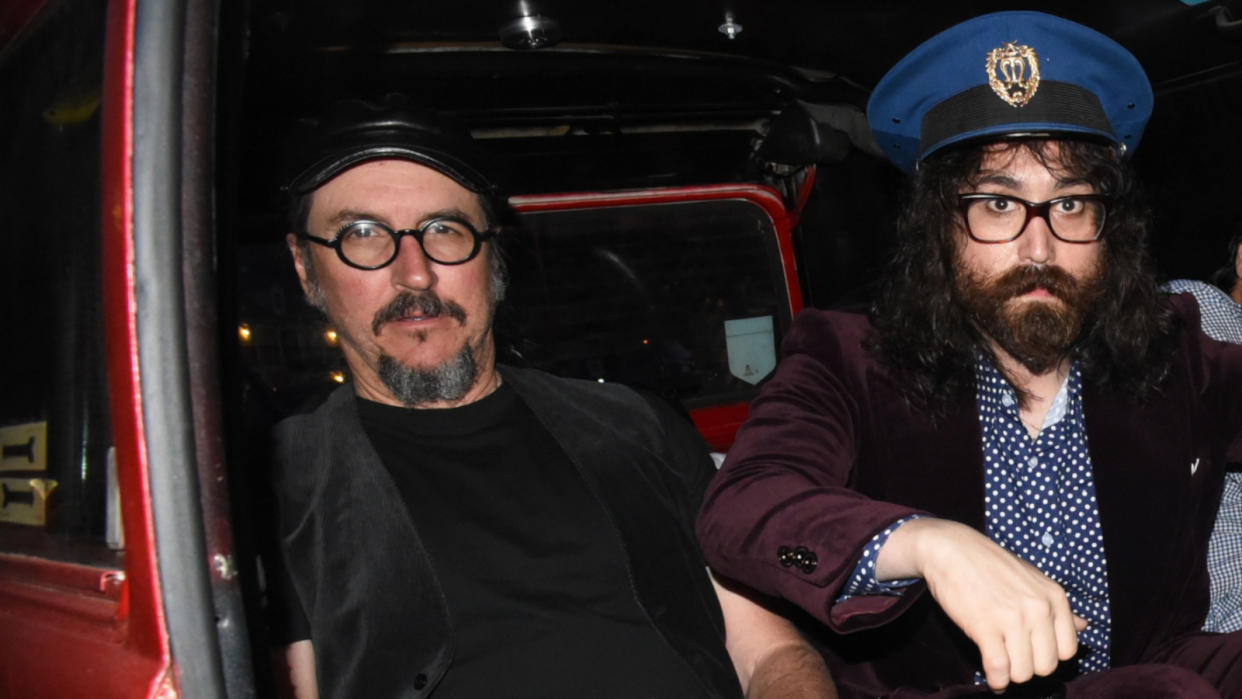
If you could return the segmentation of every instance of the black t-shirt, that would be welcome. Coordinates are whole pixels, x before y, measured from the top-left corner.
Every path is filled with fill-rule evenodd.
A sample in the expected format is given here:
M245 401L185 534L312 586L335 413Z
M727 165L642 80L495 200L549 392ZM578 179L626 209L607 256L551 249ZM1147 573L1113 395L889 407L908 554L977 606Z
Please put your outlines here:
M453 635L453 663L433 695L438 699L461 697L697 697L705 691L690 667L655 630L636 600L621 541L613 522L566 455L512 390L505 386L482 400L456 409L410 410L359 400L359 414L366 433L394 479L430 555L447 604Z

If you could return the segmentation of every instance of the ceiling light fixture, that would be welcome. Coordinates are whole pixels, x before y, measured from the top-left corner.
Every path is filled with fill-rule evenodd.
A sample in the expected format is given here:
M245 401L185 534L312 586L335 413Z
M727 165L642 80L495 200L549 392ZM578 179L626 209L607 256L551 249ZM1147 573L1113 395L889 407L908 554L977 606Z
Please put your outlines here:
M508 48L518 50L528 50L546 48L554 45L560 41L562 35L559 23L554 19L540 15L524 15L513 20L501 27L499 34L502 45Z
M728 39L733 40L743 31L743 25L736 23L731 12L725 13L725 20L723 24L719 25L718 31L727 37Z

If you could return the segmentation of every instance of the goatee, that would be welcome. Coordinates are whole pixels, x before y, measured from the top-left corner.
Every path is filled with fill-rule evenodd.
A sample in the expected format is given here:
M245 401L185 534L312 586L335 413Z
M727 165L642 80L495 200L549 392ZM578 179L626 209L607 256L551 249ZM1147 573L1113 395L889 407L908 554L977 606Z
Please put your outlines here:
M467 342L452 358L437 366L429 368L412 367L385 353L381 353L378 361L377 372L380 379L398 401L410 408L440 402L452 402L461 399L474 384L478 374L477 364L472 350ZM403 292L375 313L372 324L372 332L378 336L388 323L412 316L437 317L444 315L453 319L463 327L468 317L463 307L451 300L443 301L433 290ZM421 342L426 340L426 332L414 332L413 336Z
M1092 309L1103 290L1104 276L1101 265L1094 266L1079 280L1059 267L1030 265L1015 268L994 279L977 275L959 264L957 271L957 293L960 301L976 326L1032 374L1041 375L1050 371L1070 355L1082 335ZM1040 287L1061 302L1042 300L1018 301L1020 297Z
M478 375L477 363L468 343L452 358L438 366L426 369L407 366L388 354L380 354L378 365L378 377L398 401L408 407L413 407L442 402L453 402L461 399L475 383Z

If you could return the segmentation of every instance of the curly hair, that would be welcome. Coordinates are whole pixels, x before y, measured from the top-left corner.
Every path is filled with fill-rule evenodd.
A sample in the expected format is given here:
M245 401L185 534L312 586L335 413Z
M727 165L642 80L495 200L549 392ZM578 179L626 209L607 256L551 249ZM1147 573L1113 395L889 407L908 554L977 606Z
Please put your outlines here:
M1110 387L1140 401L1157 393L1169 370L1176 332L1174 316L1159 288L1147 245L1149 213L1131 166L1110 146L1088 141L1031 138L981 145L964 145L938 152L921 163L911 182L907 202L897 221L897 248L870 312L874 330L867 344L902 380L910 402L936 413L974 393L974 364L979 353L991 350L956 298L956 257L966 238L961 234L957 201L962 186L971 184L988 152L1025 149L1059 177L1086 180L1109 199L1109 210L1101 240L1104 291L1100 301L1088 314L1081 333L1069 353L1079 364L1087 381Z

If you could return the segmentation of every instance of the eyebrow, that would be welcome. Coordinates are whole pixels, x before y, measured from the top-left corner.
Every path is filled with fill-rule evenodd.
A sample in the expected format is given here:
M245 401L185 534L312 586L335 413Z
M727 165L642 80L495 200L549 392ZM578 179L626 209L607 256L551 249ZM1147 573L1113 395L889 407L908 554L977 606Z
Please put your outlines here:
M366 220L380 222L391 227L392 223L383 216L363 209L342 209L328 219L326 223L333 226L343 226L361 220ZM435 218L453 218L463 220L474 226L476 225L472 217L464 211L456 207L450 207L425 213L419 220L418 225Z
M1020 189L1019 182L1014 178L1008 175L998 172L993 172L989 173L983 173L974 183L975 185L990 184L1006 187L1012 189Z
M991 184L1019 191L1023 189L1022 183L1013 177L1002 172L988 172L981 175L974 183L975 187L982 184ZM1080 185L1086 185L1096 189L1085 177L1057 177L1055 181L1058 190Z

